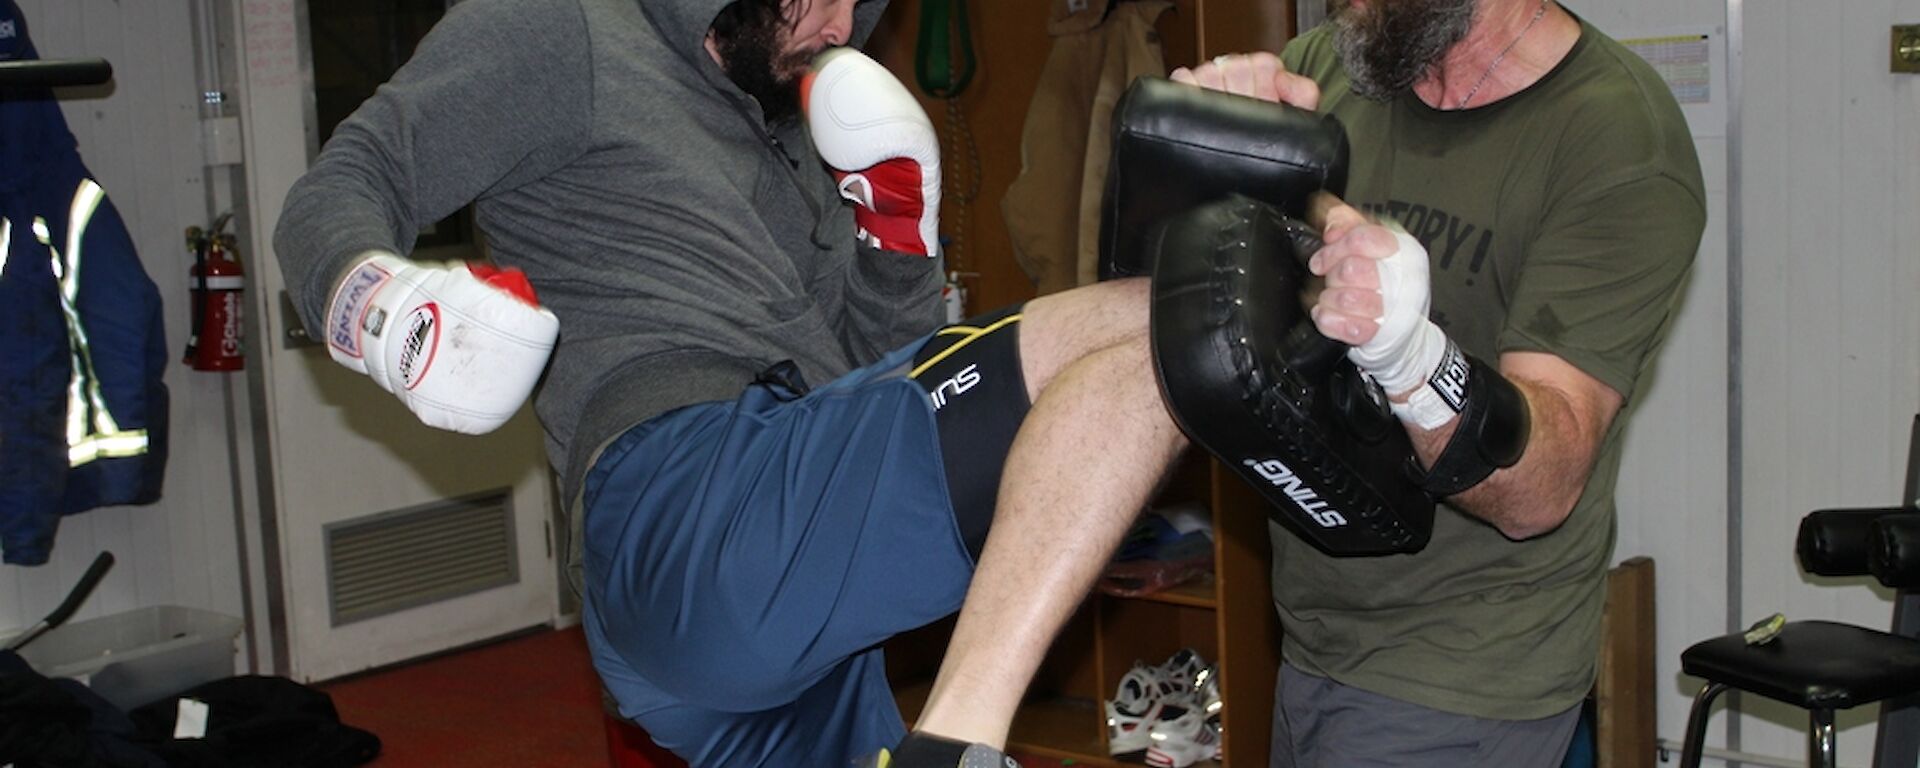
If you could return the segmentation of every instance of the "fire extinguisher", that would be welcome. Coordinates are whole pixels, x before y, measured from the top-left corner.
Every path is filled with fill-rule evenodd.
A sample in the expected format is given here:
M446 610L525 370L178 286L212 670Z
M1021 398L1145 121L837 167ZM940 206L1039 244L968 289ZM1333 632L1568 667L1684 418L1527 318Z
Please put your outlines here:
M187 245L196 258L190 272L191 320L189 337L183 361L196 371L232 371L244 368L243 319L244 295L244 278L241 266L234 258L234 236L222 231L231 215L223 213L208 232L197 226L189 227L186 233Z

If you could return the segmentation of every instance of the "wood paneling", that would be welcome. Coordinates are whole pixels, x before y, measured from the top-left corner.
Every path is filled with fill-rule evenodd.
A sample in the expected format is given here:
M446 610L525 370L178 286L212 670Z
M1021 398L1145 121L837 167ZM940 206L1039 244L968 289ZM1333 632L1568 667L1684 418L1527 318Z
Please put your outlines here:
M1654 768L1657 733L1655 673L1658 652L1655 635L1656 569L1652 559L1634 556L1610 570L1602 628L1603 641L1594 692L1595 708L1596 762L1599 768Z
M1021 130L1052 40L1046 32L1047 4L1000 0L969 5L973 44L978 63L973 82L954 100L972 138L979 163L978 197L965 205L949 191L942 207L943 230L961 241L962 270L978 274L966 281L972 296L970 311L979 312L1034 296L1032 281L1014 260L1011 242L1001 213L1000 200L1020 172ZM1291 0L1260 0L1256 2L1217 2L1202 9L1200 0L1177 0L1174 10L1162 17L1161 36L1169 67L1189 64L1204 56L1262 48L1277 50L1291 36L1293 14ZM920 0L894 0L868 46L871 53L906 83L914 83L914 47L921 14ZM960 134L945 100L933 98L913 88L944 138ZM950 162L943 169L949 181L963 177L970 169Z
M949 188L942 205L942 229L961 242L959 269L977 274L967 278L971 312L980 312L1033 297L1033 283L1013 259L1012 245L1000 211L1000 199L1021 170L1019 146L1024 119L1051 42L1046 30L1046 7L1042 3L1005 1L968 4L977 69L971 82L954 101L958 113L950 113L947 101L927 96L914 86L914 47L921 14L920 0L897 0L891 4L873 38L870 51L912 89L944 138L962 133L958 118L972 135L979 164L978 194L971 202L961 201ZM942 170L949 181L966 178L968 167L948 161Z

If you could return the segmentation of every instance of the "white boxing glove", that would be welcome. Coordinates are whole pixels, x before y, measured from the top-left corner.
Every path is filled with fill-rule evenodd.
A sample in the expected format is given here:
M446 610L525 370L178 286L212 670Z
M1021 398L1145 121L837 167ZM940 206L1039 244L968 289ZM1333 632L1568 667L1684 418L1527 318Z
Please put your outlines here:
M832 48L818 55L801 84L802 104L816 149L838 179L841 195L856 204L855 216L861 239L878 248L932 257L938 255L938 219L941 191L940 150L938 135L924 111L904 86L883 66L853 48Z
M1445 424L1459 412L1458 404L1450 404L1442 395L1453 380L1442 366L1465 365L1457 351L1450 353L1451 341L1428 317L1431 298L1428 253L1416 239L1395 225L1390 225L1399 245L1397 252L1376 262L1384 311L1378 322L1378 330L1367 343L1348 349L1349 360L1374 379L1389 396L1409 395L1406 403L1392 402L1392 410L1402 420L1430 430ZM1464 382L1464 369L1458 374Z
M413 262L387 252L373 251L356 261L336 288L327 311L326 337L332 359L368 377L401 400L426 425L469 434L482 434L498 428L524 404L546 364L557 337L558 319L539 305L525 276L517 269L502 270L481 264Z

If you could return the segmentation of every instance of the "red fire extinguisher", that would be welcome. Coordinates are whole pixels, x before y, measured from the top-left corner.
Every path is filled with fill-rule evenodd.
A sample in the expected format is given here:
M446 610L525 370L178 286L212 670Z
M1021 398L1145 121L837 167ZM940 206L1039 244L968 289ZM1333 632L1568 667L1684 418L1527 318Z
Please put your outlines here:
M232 371L244 368L244 349L242 331L244 299L244 278L241 266L234 258L234 236L221 232L231 215L221 215L209 232L194 226L187 229L187 241L196 258L190 273L190 290L192 309L190 333L183 361L196 371Z

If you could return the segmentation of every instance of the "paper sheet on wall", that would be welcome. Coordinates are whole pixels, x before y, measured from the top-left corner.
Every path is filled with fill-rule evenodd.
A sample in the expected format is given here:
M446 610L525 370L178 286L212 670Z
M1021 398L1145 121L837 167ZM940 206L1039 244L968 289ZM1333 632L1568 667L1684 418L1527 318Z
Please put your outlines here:
M301 73L298 55L299 44L294 0L245 0L244 8L246 69L251 86L258 88L283 88L300 82Z
M1650 33L1616 36L1619 42L1646 60L1668 85L1679 104L1695 137L1717 137L1725 135L1727 123L1726 59L1723 30L1715 27L1665 29Z

